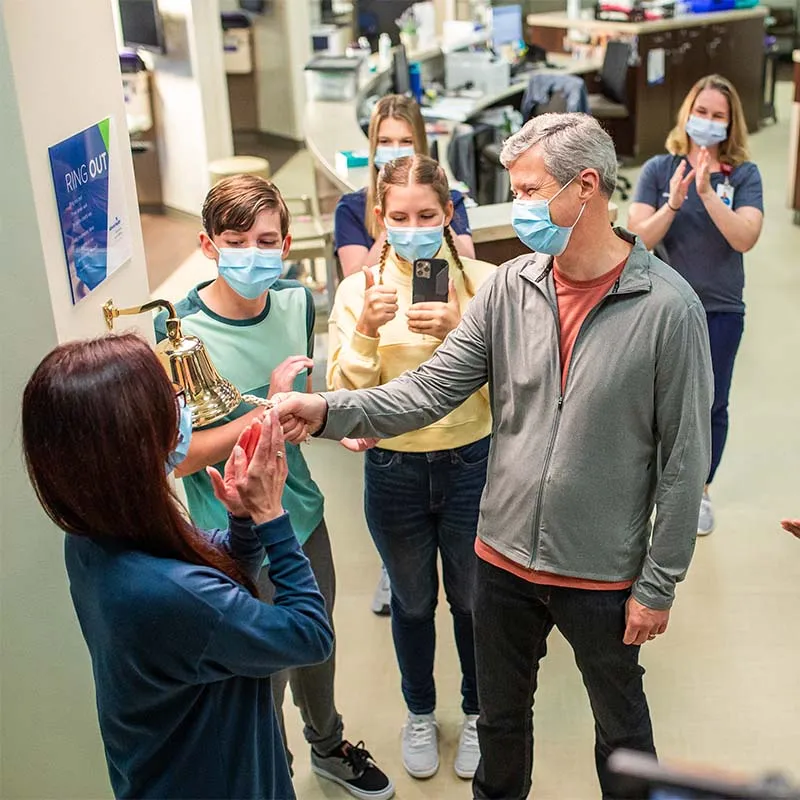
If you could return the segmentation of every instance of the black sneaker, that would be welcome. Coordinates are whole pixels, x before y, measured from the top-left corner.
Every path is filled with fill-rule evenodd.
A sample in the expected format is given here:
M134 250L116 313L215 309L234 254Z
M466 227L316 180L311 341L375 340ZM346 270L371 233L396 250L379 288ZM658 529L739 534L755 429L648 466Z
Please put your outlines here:
M340 785L353 796L365 800L388 800L394 796L395 789L393 783L377 766L369 753L363 746L363 740L354 746L345 740L335 750L324 756L311 749L311 770L318 775Z

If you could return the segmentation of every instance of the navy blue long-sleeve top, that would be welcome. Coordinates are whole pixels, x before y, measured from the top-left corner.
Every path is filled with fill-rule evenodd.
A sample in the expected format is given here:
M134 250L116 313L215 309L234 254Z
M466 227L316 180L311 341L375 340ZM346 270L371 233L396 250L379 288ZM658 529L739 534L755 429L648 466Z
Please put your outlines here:
M269 675L284 668L321 662L331 655L333 636L320 591L286 515L262 525L231 517L229 529L208 534L217 545L227 549L254 579L266 555L275 592L272 606L262 602L219 570L169 558L160 558L113 541L106 542L75 535L66 535L65 554L72 598L93 665L99 721L113 790L118 798L262 798L290 800L295 797L272 701Z

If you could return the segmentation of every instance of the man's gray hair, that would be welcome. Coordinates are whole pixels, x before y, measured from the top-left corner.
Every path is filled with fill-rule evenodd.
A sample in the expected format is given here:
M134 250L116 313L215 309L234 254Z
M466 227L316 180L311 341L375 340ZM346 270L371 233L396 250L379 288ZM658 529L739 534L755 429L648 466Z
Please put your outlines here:
M524 153L534 146L539 145L547 172L562 186L583 170L589 168L596 169L600 177L600 189L609 198L615 190L617 173L617 157L612 139L593 116L581 113L546 113L533 118L516 133L506 140L501 151L500 160L504 167L508 168Z

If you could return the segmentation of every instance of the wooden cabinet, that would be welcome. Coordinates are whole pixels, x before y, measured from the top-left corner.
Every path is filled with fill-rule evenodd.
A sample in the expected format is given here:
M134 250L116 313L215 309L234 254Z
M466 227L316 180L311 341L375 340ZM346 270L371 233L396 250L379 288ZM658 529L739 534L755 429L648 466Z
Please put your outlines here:
M635 128L633 157L645 159L656 153L662 152L667 134L674 124L674 118L672 100L672 67L671 52L675 31L666 31L639 37L638 57L639 64L636 70L636 91L631 120ZM659 83L648 83L648 62L651 57L651 51L664 50L665 66L664 81Z
M729 79L741 97L748 130L755 133L759 127L763 97L762 81L764 60L764 9L750 9L647 23L615 23L586 20L574 22L575 26L593 39L621 36L635 40L637 58L629 70L627 103L630 116L624 120L613 120L613 136L620 155L642 161L664 150L664 142L668 132L674 126L679 108L694 83L706 75L717 73ZM560 49L568 30L559 23L566 18L557 14L534 14L529 16L528 41L550 49ZM648 77L648 59L653 50L664 50L664 80L649 82ZM590 91L599 91L598 87L591 87Z
M687 94L698 78L709 73L707 50L707 28L698 27L673 31L673 43L668 55L668 78L671 89L671 106L673 122Z
M759 129L762 101L762 82L764 51L764 27L762 19L750 19L708 26L706 74L719 74L732 82L741 98L748 130L753 133Z

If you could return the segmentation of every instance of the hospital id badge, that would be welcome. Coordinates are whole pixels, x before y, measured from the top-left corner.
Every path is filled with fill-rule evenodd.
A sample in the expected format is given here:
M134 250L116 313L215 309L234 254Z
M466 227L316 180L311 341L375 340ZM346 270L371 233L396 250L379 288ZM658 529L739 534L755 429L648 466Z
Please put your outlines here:
M716 190L717 194L725 205L732 208L734 193L734 188L726 179L724 182L717 185Z

